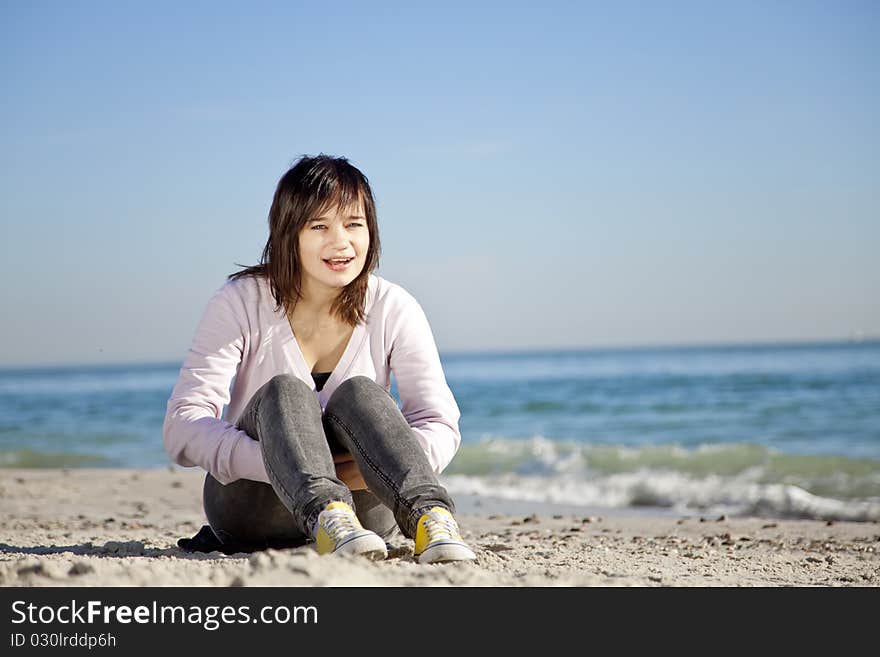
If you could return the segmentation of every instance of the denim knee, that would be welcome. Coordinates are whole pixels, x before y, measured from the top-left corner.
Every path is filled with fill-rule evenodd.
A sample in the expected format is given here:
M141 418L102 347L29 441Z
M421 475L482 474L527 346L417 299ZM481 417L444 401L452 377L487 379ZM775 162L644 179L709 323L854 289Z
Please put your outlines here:
M379 387L377 383L365 375L357 375L342 382L333 393L335 395L338 393L345 394L349 394L373 387Z
M312 394L311 388L304 382L293 374L285 373L273 376L264 386L264 392L273 392L281 396L288 394L301 394L305 392Z
M343 403L348 406L356 405L364 403L373 398L379 393L390 396L390 393L373 380L366 376L362 375L357 375L342 382L333 393L328 401L327 406L329 407L334 404Z
M277 374L260 387L246 406L236 424L238 428L245 431L256 440L262 440L257 425L257 420L260 415L260 408L266 399L273 399L281 406L289 406L294 400L315 397L309 386L292 374Z

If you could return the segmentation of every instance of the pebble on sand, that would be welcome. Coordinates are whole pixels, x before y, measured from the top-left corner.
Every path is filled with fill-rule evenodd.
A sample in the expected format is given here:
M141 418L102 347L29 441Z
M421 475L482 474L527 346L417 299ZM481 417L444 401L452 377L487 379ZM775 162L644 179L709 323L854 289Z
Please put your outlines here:
M67 574L70 576L75 576L82 575L94 572L94 568L89 564L85 562L80 561L73 563Z
M102 552L122 556L136 556L143 555L145 547L143 542L139 541L129 541L125 542L115 541L108 541L101 548Z

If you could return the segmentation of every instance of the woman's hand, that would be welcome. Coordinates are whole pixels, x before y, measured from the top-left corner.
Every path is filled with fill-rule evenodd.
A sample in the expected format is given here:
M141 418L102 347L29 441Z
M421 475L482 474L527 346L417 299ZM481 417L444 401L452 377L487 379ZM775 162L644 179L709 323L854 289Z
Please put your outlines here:
M337 477L351 490L364 490L368 488L357 465L354 461L353 456L348 452L338 453L333 455L334 465L335 463Z

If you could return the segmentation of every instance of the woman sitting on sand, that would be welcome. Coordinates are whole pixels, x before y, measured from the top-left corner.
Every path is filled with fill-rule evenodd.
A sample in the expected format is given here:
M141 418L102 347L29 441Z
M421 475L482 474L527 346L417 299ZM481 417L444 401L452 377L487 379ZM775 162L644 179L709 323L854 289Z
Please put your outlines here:
M211 528L223 544L283 547L315 540L319 553L348 552L379 559L387 556L386 541L398 528L415 542L415 555L420 563L474 559L455 522L453 501L436 477L452 459L460 443L459 409L447 384L429 324L420 304L403 288L371 273L378 265L380 246L374 199L367 178L345 158L302 157L278 182L269 216L270 233L259 264L234 273L208 303L168 404L163 433L165 448L176 464L205 468L204 507ZM402 409L389 393L391 372L396 376ZM220 417L227 403L226 421Z

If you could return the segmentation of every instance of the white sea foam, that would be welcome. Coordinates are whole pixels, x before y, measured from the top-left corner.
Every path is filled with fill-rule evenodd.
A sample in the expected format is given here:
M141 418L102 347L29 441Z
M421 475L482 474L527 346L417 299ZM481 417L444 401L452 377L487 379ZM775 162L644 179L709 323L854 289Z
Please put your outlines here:
M734 514L863 521L880 520L880 500L839 500L817 496L797 486L788 484L760 484L744 478L729 479L714 475L699 479L690 478L679 473L642 470L637 472L616 474L587 481L571 477L548 478L510 474L484 477L453 475L443 478L452 494L468 494L505 499L559 504L617 508L653 506L673 509L683 512L718 512Z
M609 508L658 507L683 512L714 512L768 516L868 521L880 519L880 496L875 495L880 483L880 466L877 462L853 461L841 464L838 458L791 456L754 445L708 445L693 449L667 445L642 448L611 446L588 446L557 443L539 437L529 441L491 440L469 448L462 468L452 468L443 479L453 494L470 494L510 500ZM842 491L842 498L809 491ZM866 489L868 498L852 494ZM849 473L834 469L848 466Z

